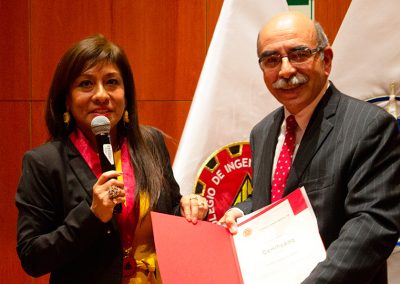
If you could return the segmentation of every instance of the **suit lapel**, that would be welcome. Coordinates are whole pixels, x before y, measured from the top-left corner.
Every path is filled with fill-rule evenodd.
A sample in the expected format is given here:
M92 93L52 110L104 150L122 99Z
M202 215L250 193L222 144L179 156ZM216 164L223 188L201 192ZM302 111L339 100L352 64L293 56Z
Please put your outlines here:
M316 108L312 116L304 134L292 166L285 189L284 195L288 194L297 188L303 174L314 156L321 147L333 128L333 123L331 122L336 112L340 97L336 94L336 90L332 83Z
M96 176L94 174L83 158L70 140L68 138L66 149L69 160L69 164L73 173L75 177L80 183L84 189L84 195L86 195L85 199L87 200L88 204L92 204L92 189L97 180ZM114 230L118 231L118 225L117 221L114 216L111 221L111 226Z
M92 199L92 188L97 179L92 171L81 156L70 140L68 140L67 145L67 153L69 160L69 164L73 173L80 183L84 189L88 201L91 203Z
M258 183L254 185L255 189L257 187L261 193L259 198L255 199L256 203L254 207L256 209L263 207L267 204L271 203L271 196L272 170L277 138L280 133L280 128L284 115L283 107L273 115L273 120L270 125L266 125L263 130L264 135L262 136L264 137L263 141L261 157L259 158L258 175Z

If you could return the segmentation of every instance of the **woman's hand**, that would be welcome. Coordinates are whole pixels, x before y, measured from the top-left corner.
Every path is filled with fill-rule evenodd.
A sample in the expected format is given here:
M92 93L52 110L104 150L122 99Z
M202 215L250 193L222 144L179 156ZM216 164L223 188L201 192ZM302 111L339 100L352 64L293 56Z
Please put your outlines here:
M183 196L180 201L180 207L181 215L185 217L189 222L196 223L198 219L202 220L203 219L207 216L208 210L207 200L203 197L199 195L191 194L189 195Z
M122 175L122 172L113 171L109 171L102 174L94 185L93 188L93 193L91 209L95 216L105 223L109 221L112 217L114 208L116 204L125 202L125 197L124 182L117 180L118 176Z

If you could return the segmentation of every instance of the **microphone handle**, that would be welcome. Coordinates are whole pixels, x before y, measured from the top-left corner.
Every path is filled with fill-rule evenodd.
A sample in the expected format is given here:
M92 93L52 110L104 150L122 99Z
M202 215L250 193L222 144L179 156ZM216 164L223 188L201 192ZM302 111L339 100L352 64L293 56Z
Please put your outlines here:
M101 168L103 173L112 170L116 170L115 166L112 147L111 145L110 138L108 134L97 134L96 137L96 143L97 145L100 162ZM114 209L114 213L121 213L122 211L122 205L123 204L119 203L115 205Z

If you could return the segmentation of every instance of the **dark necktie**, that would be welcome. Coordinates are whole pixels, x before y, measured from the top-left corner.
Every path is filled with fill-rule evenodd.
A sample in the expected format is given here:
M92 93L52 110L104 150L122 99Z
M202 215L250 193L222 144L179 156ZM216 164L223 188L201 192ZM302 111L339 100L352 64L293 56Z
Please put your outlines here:
M286 130L284 143L280 152L272 182L271 197L271 201L274 202L281 198L286 185L287 178L291 169L292 159L294 153L296 142L296 133L297 123L293 115L291 115L286 118Z

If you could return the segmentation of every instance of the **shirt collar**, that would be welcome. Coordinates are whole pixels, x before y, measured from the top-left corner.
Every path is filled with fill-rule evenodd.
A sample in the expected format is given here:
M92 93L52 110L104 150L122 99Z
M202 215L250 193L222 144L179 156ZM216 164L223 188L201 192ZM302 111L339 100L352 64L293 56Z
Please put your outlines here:
M318 103L319 103L326 91L330 85L329 81L327 81L324 87L323 87L321 91L315 99L307 106L298 113L294 115L299 128L303 132L304 132ZM284 109L285 119L291 114L285 107Z

